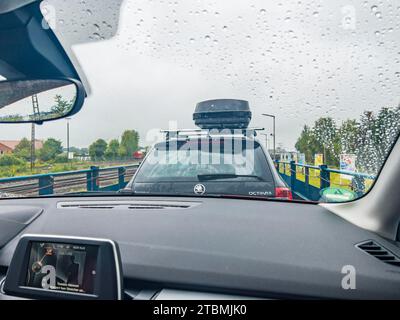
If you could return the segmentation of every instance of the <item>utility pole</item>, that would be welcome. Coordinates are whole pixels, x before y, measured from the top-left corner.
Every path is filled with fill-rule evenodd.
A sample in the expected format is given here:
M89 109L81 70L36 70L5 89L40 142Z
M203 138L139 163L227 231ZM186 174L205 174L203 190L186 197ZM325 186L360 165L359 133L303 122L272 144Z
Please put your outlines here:
M72 118L66 118L67 122L66 127L67 125L67 160L69 163L70 144L70 139L69 135L70 133L69 124L69 120Z
M30 164L31 172L33 171L35 164L35 160L36 156L35 155L35 139L36 141L35 134L35 124L36 123L32 122L31 129L31 149ZM38 99L36 94L32 95L32 100L33 114L34 120L38 120L40 115L39 104Z
M34 168L35 158L35 123L32 123L31 126L31 149L30 162L30 166L31 172L32 172Z
M271 117L273 120L273 150L274 160L276 160L276 130L275 119L276 119L275 115L269 114L261 114L264 116Z

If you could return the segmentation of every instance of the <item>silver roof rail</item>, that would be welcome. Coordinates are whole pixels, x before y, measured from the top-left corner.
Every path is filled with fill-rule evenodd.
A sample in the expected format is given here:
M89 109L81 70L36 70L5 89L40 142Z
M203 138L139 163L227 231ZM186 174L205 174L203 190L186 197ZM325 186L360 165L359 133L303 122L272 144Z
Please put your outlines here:
M161 133L166 133L166 140L182 138L201 137L209 137L228 136L237 135L241 136L254 137L257 135L257 131L266 130L263 128L255 128L237 129L233 129L225 128L223 129L187 129L165 130L161 130Z

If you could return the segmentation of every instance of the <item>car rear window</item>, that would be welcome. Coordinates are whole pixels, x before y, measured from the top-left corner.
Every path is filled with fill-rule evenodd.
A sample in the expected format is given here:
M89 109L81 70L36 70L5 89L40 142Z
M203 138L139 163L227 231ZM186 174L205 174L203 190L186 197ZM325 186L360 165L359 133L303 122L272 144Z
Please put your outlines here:
M199 181L199 175L238 175L237 179L226 179L230 181L272 181L272 177L270 165L262 148L258 142L254 141L224 139L226 140L197 140L168 142L157 144L145 160L135 178L135 182L154 182ZM258 179L249 176L256 176Z

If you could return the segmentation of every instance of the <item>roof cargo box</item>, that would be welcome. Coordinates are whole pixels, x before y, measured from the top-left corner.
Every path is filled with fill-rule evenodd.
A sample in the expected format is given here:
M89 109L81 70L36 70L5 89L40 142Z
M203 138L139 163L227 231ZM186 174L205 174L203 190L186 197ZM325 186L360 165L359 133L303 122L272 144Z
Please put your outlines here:
M248 102L243 100L229 99L219 99L215 100L210 100L201 102L197 104L193 117L195 124L202 129L243 129L247 128L251 119L251 114Z

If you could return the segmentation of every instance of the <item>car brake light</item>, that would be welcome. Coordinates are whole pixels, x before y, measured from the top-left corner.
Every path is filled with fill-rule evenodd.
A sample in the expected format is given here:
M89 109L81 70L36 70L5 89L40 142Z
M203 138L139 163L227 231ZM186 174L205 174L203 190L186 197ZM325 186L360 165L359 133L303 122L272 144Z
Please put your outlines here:
M286 187L279 187L275 188L275 197L280 199L293 200L292 193L290 189Z

